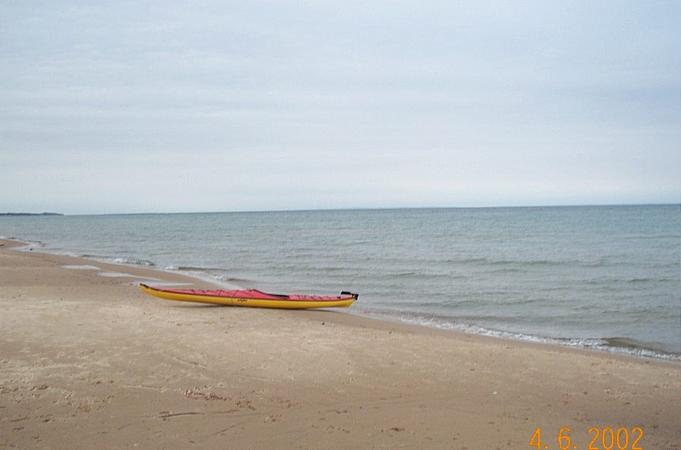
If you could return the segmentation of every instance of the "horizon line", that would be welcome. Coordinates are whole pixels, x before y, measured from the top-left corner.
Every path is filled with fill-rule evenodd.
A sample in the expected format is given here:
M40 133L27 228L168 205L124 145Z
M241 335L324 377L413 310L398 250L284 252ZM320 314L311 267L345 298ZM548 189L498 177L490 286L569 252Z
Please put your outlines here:
M638 206L681 206L681 202L677 203L671 203L664 202L660 203L605 203L583 204L557 204L535 205L498 205L476 206L406 206L384 207L367 207L311 208L275 209L231 210L187 211L141 212L106 212L84 213L50 213L50 217L77 216L96 216L119 215L159 215L182 214L214 214L237 213L267 213L296 212L322 212L345 211L378 211L432 209L493 209L516 208L559 208L582 207L615 207ZM43 215L48 216L42 212L34 213L27 212L15 213L11 212L1 212L0 214L22 214L39 216Z

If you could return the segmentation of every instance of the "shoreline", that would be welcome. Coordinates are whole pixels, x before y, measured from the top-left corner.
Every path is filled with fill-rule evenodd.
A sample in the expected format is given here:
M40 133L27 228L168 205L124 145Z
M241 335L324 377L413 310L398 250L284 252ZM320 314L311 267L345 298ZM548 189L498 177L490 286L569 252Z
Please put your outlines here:
M644 448L679 448L681 437L677 400L681 390L681 365L675 362L630 357L536 343L512 341L372 319L333 311L294 311L220 307L169 302L146 296L134 285L139 278L97 275L96 271L81 266L97 266L100 270L208 288L208 283L187 276L141 267L131 267L39 252L16 252L7 245L0 247L0 347L0 448L54 447L59 448L224 448L225 441L235 448L493 448L524 448L537 426L551 434L568 425L581 449L588 445L588 427L644 427Z
M447 323L442 326L436 324L430 325L397 317L400 313L396 311L366 311L358 313L348 310L335 309L336 313L348 314L355 317L402 326L414 327L464 335L469 335L518 343L532 344L606 354L620 357L677 363L681 363L681 354L673 353L645 346L635 340L636 345L612 345L607 342L626 342L630 339L625 337L591 338L556 338L481 327L476 325ZM10 242L14 251L73 258L105 265L112 270L116 267L131 269L144 269L152 274L178 275L200 282L202 286L225 289L242 289L242 287L197 272L157 267L151 260L148 264L119 261L126 258L109 257L81 256L67 252L61 253L48 251L47 244L41 241L26 241L16 238L8 238L0 237L0 242ZM606 343L595 343L584 344L583 341L601 341ZM20 249L23 247L31 248L30 251ZM156 280L146 279L153 284Z
M397 329L418 334L451 335L457 338L469 338L492 342L542 348L553 350L600 355L616 359L668 364L681 368L681 355L669 354L670 358L664 357L643 355L632 352L619 352L617 346L610 349L592 348L543 341L550 338L536 337L537 340L526 340L509 337L470 332L455 328L442 328L414 323L377 314L373 316L362 313L354 313L351 308L336 308L334 309L306 310L297 311L304 319L317 320L317 316L305 317L306 314L323 315L324 320L348 325L352 324L384 330L392 330ZM2 248L30 255L55 258L53 261L67 265L89 265L88 263L97 263L103 270L86 270L95 273L122 273L115 269L125 268L132 277L123 277L115 276L110 278L130 279L127 284L136 289L140 282L154 283L159 286L185 285L200 289L233 289L237 288L219 280L177 270L168 270L152 265L148 266L140 264L111 261L101 258L47 252L42 247L37 251L22 250L21 247L30 247L34 244L45 245L41 242L29 242L16 239L0 239L0 243L11 243ZM104 274L103 278L110 277ZM486 330L494 332L498 330Z

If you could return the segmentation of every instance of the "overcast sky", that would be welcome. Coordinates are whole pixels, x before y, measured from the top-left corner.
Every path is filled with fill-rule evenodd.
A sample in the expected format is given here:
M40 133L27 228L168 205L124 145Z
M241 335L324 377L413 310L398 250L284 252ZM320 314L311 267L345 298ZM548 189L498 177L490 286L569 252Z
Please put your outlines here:
M367 207L653 203L681 202L681 1L404 2L400 1L142 2L5 1L0 2L0 210L90 212L201 211Z

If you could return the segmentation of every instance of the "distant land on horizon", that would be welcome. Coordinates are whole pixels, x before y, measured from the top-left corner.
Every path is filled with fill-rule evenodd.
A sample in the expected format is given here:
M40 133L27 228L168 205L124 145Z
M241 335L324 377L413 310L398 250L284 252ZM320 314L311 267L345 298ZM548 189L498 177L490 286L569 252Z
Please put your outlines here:
M62 216L65 215L61 213L49 212L34 213L20 212L6 212L4 213L0 213L0 216Z

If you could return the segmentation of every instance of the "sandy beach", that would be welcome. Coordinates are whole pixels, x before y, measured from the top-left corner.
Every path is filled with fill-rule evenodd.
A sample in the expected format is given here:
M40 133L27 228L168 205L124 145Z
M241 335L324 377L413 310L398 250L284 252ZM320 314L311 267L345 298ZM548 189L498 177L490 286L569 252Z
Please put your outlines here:
M95 448L188 448L307 449L318 448L525 449L537 426L548 448L558 448L556 437L561 427L569 427L573 448L586 449L591 439L588 428L643 428L642 449L681 449L681 364L476 336L366 319L342 312L263 310L166 302L143 295L136 286L139 281L184 283L208 287L206 283L177 274L63 256L11 250L16 243L0 240L0 448L90 449Z

